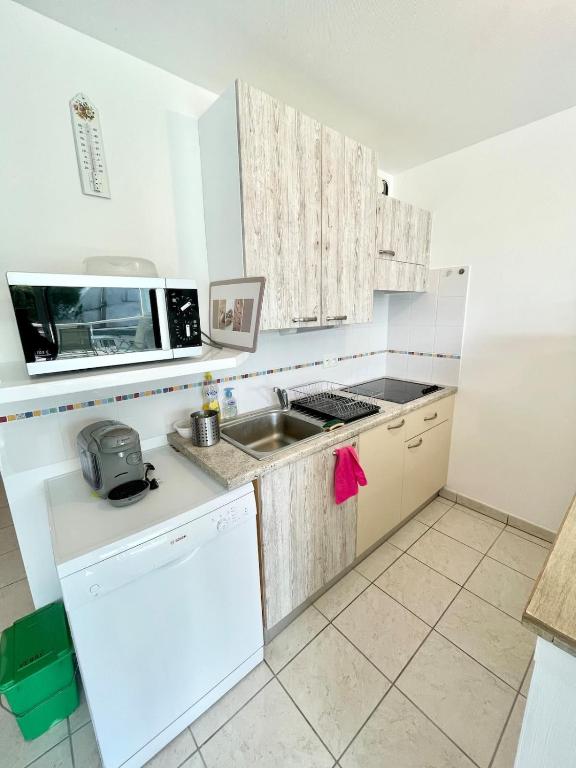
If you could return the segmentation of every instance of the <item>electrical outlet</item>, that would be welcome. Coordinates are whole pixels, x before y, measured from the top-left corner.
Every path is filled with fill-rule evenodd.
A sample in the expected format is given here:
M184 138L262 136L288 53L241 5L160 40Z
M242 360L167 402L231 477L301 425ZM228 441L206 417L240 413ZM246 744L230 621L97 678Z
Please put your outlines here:
M323 358L323 366L324 368L328 368L333 367L337 365L337 358L335 357L329 357L327 356Z

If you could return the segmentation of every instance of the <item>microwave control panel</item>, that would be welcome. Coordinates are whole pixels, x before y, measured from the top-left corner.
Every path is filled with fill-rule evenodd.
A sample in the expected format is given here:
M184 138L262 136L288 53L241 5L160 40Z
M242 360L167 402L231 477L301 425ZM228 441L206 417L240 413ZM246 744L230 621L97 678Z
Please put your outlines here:
M197 289L188 288L166 288L166 297L168 323L171 347L177 349L202 346L198 297Z

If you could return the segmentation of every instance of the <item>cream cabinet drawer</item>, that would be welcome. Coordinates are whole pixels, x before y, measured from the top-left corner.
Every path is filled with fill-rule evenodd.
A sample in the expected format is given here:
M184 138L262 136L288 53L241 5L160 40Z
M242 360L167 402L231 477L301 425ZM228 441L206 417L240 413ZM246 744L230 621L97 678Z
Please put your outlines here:
M406 415L405 420L405 439L409 440L415 436L418 435L451 418L453 413L454 403L454 396L451 396L422 407Z

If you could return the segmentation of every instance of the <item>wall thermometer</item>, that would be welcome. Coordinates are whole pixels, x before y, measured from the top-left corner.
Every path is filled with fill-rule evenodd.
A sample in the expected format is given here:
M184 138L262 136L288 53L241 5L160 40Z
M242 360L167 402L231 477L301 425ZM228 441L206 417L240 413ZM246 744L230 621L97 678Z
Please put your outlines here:
M78 93L70 102L70 107L78 164L83 194L110 198L110 193L108 177L105 160L103 143L98 111L85 95Z

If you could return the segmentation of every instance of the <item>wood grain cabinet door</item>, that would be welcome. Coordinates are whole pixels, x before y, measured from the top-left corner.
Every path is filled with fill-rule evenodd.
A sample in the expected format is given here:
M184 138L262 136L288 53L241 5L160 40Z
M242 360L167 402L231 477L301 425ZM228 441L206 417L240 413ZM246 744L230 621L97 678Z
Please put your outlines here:
M245 270L246 276L263 276L267 279L261 320L261 330L320 325L321 317L321 128L320 123L243 82L237 82L240 163Z
M376 152L323 125L322 130L322 310L323 324L327 325L368 322L372 319L374 280L376 222Z
M261 547L263 571L263 593L265 626L270 628L328 583L353 561L355 555L357 506L356 497L338 506L334 501L333 480L335 460L332 447L280 468L262 477L260 481L261 516Z
M445 485L447 476L450 445L451 426L452 421L448 420L405 442L404 447L404 476L402 498L402 518L406 517L426 501Z
M431 213L427 211L389 196L378 195L377 199L376 220L376 227L377 257L389 259L399 262L403 262L428 266L429 262L431 227Z
M358 502L357 538L356 555L359 556L402 521L402 492L404 459L405 419L401 418L362 433L359 438L359 457L367 478L367 486L360 488Z

